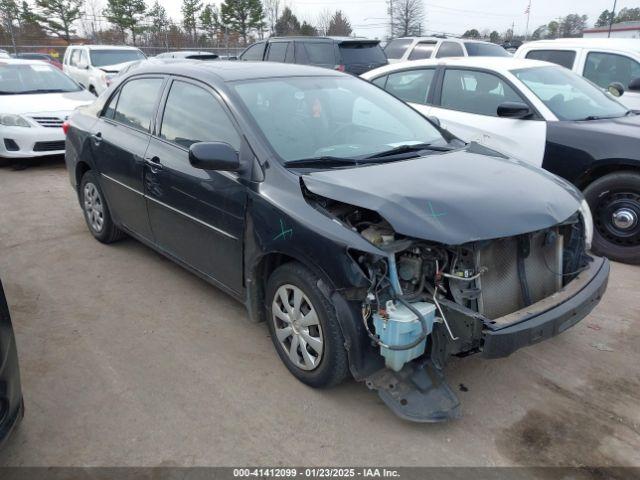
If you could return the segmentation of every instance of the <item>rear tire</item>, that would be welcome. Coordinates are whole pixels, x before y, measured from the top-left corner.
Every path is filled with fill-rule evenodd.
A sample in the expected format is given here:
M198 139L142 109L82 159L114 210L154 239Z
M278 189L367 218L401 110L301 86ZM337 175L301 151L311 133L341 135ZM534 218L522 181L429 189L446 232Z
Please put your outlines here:
M80 201L89 230L96 239L101 242L107 244L114 242L124 237L124 233L114 224L96 176L90 169L83 175L80 186Z
M597 179L584 189L584 195L592 211L594 222L594 234L592 250L596 253L620 262L634 264L640 264L640 173L624 171L609 174Z
M334 386L342 382L349 373L347 355L341 330L333 307L330 301L317 286L320 278L298 262L290 262L281 266L274 271L268 280L265 299L268 316L267 320L273 343L280 358L291 373L303 383L316 388L324 388Z

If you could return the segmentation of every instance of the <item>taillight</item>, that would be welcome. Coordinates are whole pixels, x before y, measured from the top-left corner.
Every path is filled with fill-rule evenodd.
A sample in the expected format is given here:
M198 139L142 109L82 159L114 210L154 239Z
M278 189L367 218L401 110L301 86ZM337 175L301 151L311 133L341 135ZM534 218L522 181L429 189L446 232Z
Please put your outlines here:
M341 64L335 66L334 69L341 72L345 72L346 68L345 65Z
M65 135L67 135L69 129L69 125L70 126L68 121L64 121L62 125L62 129Z

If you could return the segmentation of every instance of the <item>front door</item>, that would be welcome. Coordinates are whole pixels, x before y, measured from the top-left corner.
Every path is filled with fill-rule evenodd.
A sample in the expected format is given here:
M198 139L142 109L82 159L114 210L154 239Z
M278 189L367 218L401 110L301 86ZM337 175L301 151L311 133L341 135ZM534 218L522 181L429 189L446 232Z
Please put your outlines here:
M150 137L150 129L157 107L164 79L159 76L149 78L136 78L129 81L111 98L100 119L93 128L91 141L98 170L101 176L101 184L112 215L118 224L148 240L153 240L150 228L144 199L143 178L144 160Z
M444 73L440 102L429 109L428 113L440 119L441 126L465 141L474 141L514 158L520 159L541 167L544 154L546 139L546 121L539 119L512 119L497 116L497 107L504 102L526 102L509 84L498 76L488 72L466 69L447 68Z
M246 189L240 182L236 173L204 170L193 167L189 161L189 147L195 143L205 141L227 142L239 152L241 145L241 140L227 111L217 94L201 84L184 80L174 80L167 95L161 122L155 136L151 140L146 156L145 175L145 192L151 228L157 245L169 254L235 292L240 292L242 288L242 253Z

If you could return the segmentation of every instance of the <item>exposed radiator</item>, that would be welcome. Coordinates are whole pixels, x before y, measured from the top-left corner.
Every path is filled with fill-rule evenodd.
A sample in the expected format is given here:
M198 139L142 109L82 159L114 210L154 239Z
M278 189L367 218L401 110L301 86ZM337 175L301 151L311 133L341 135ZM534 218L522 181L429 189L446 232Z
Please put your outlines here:
M522 289L518 272L518 240L514 237L495 240L478 250L477 265L489 268L479 279L481 294L479 301L479 311L488 318L494 319L521 309L525 307ZM530 251L524 262L525 271L531 302L534 303L558 291L562 285L562 262L563 238L556 230L552 231L556 235L547 236L548 230L531 234Z

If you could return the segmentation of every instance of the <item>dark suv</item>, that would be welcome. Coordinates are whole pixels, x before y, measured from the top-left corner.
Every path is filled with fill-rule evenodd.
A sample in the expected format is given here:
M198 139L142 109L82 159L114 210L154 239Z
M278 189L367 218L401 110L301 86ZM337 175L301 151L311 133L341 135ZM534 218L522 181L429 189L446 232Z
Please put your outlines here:
M379 44L379 40L345 37L276 37L250 45L239 57L240 60L249 61L270 61L308 65L330 68L358 75L378 67L388 64L386 56Z

